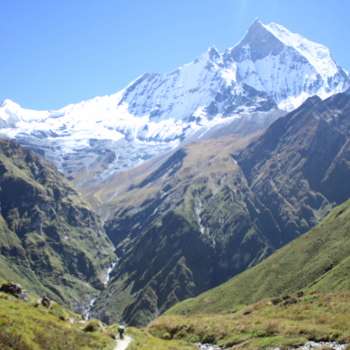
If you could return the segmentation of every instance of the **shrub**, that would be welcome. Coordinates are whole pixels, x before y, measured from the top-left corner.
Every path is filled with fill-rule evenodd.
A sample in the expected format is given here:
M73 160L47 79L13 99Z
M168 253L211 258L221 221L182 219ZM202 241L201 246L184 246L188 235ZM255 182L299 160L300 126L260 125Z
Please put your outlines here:
M103 327L102 323L98 320L90 320L86 325L83 330L85 332L95 332L99 331L103 329Z

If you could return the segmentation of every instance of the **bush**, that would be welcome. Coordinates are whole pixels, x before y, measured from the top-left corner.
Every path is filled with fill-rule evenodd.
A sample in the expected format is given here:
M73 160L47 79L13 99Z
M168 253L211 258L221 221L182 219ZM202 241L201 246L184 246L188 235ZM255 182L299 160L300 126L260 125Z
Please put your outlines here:
M103 327L102 323L98 320L90 320L86 325L83 330L85 332L95 332L99 331L103 329Z

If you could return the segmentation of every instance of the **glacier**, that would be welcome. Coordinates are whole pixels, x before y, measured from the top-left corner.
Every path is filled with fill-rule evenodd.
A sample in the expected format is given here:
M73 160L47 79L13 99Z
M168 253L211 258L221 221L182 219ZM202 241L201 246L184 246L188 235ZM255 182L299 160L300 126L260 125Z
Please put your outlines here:
M264 24L257 19L239 43L221 53L213 47L193 61L165 74L145 73L120 91L108 96L101 96L52 111L38 111L24 108L7 98L0 106L0 135L14 140L41 153L67 175L82 185L83 174L88 174L89 182L104 179L115 172L125 170L155 156L175 148L182 143L208 136L214 130L229 129L233 132L244 133L263 127L285 112L295 109L311 96L316 95L324 98L349 88L349 74L334 61L328 48L289 31L277 23Z

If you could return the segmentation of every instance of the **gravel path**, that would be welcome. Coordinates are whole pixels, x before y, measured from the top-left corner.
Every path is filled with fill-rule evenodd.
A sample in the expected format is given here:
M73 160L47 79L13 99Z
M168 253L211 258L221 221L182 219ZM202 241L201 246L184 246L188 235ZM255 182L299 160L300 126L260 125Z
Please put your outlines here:
M132 341L132 338L128 336L125 336L124 339L120 340L119 338L117 341L116 348L115 346L114 350L126 350Z

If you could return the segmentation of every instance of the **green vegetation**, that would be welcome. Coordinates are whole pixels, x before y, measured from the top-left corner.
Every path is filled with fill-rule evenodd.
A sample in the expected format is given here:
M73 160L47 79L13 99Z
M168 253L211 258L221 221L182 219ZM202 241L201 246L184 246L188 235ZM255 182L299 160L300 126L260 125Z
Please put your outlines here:
M123 311L123 317L134 324L145 323L177 302L219 285L258 263L278 249L311 229L336 205L350 198L349 125L350 99L347 94L339 94L327 100L310 99L299 108L274 122L263 134L250 143L233 135L205 140L184 147L162 161L143 168L145 178L135 183L110 203L120 201L112 219L106 225L108 235L126 253L117 269L114 282L126 281L123 290L132 285L134 302ZM263 298L303 289L328 291L347 290L350 261L345 260L349 254L349 240L346 236L347 227L332 240L328 235L344 223L339 221L323 232L321 240L313 239L311 244L305 240L307 252L303 253L304 240L294 244L296 249L290 253L282 251L283 258L273 258L269 263L240 276L226 294L224 287L180 306L183 312L193 312L197 303L199 312L216 312L235 305L253 303ZM152 269L150 274L148 267L151 263Z
M154 321L149 327L149 331L155 336L166 339L184 340L192 342L215 343L225 348L232 347L246 349L258 349L272 347L284 347L301 345L309 340L322 341L327 340L350 343L350 293L322 294L311 293L301 296L293 295L278 299L266 300L247 306L227 309L225 313L219 314L171 315L165 315Z
M112 350L115 345L115 341L111 336L107 328L101 327L91 332L84 331L86 324L78 315L66 310L56 303L49 309L41 306L33 300L27 302L16 299L6 294L0 293L0 349L5 350L68 350Z
M326 340L350 343L350 239L350 200L333 209L321 223L309 232L279 250L261 263L237 276L220 286L193 298L177 304L149 326L149 331L155 336L165 339L180 339L192 342L204 342L216 343L224 347L234 346L238 348L251 349L294 346L302 344L309 340Z
M244 272L218 287L202 294L193 299L189 299L175 306L166 313L170 314L218 313L233 309L242 304L250 304L267 297L275 297L301 290L325 292L346 291L350 290L350 207L350 200L337 207L317 226L309 232L290 243L256 266Z
M128 329L128 334L132 336L133 340L127 350L196 350L197 348L193 345L183 341L179 340L171 340L161 339L158 337L153 336L146 330L142 330L134 328Z
M104 303L107 296L111 305L121 302L121 318L134 325L144 325L176 303L217 286L260 262L278 249L311 229L336 205L350 198L349 125L350 100L348 95L340 94L328 100L310 99L302 106L273 123L265 132L254 140L242 139L233 134L185 145L174 152L114 178L110 184L103 184L95 193L94 202L108 200L102 207L107 216L106 231L123 257L115 270L113 281L95 305L104 320L114 320L120 316ZM327 241L328 232L324 232L325 248L318 257L318 246L323 243L313 240L303 255L303 244L282 259L267 260L271 262L240 276L226 294L224 287L178 307L184 312L196 310L194 304L198 304L198 312L216 312L235 305L254 303L262 298L306 288L320 290L323 283L325 291L333 280L337 290L347 289L348 280L339 281L350 262L344 260L349 251L345 237L336 237L335 242ZM338 250L337 242L341 242L340 252L335 255L331 249ZM113 196L116 190L119 196ZM334 122L329 118L334 115Z
M75 308L86 301L102 287L102 274L106 267L114 258L113 248L103 229L101 222L89 208L79 195L56 169L35 154L24 149L12 142L1 140L0 148L0 278L21 283L25 288L41 295L45 294L70 307Z
M113 197L113 206L118 201L118 209L113 219L107 222L106 231L114 242L122 258L115 271L113 281L97 300L94 310L104 322L113 322L122 319L135 326L145 325L165 310L179 301L209 289L219 284L265 257L273 248L256 225L256 213L250 208L253 196L242 177L242 173L231 157L231 152L247 144L250 140L231 136L226 138L206 140L200 143L188 145L148 168L129 190ZM108 187L98 194L103 198L108 191ZM122 186L123 178L120 174Z

